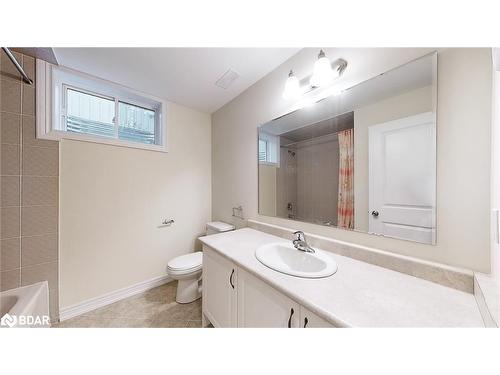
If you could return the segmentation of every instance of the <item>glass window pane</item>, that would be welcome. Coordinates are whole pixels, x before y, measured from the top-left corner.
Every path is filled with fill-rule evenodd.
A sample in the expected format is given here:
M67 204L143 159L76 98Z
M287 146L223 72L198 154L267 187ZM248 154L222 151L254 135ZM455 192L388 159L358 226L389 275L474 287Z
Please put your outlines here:
M114 137L114 125L113 121L115 108L114 100L109 99L70 89L67 89L67 107L66 130L71 132L82 133L107 137Z
M259 161L264 162L268 161L267 160L267 142L263 140L259 139Z
M136 142L151 144L155 144L155 113L154 111L122 102L119 102L119 139Z

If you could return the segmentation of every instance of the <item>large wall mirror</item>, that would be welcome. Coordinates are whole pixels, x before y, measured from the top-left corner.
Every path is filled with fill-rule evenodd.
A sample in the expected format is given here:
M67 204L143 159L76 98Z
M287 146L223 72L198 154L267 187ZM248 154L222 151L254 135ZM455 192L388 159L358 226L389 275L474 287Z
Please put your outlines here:
M313 105L287 114L260 126L258 141L259 187L259 214L307 222L430 244L436 244L436 132L437 54L433 53L413 61L317 102Z

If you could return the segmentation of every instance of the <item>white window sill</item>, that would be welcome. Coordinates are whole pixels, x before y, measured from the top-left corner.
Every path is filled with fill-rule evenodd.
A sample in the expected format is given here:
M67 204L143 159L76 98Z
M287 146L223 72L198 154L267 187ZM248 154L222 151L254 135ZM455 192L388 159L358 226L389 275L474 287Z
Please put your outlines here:
M75 140L79 141L109 145L121 147L126 147L165 153L168 152L166 147L161 145L147 144L126 141L117 139L94 136L86 134L79 133L75 133L64 131L53 130L41 136L37 135L38 139L52 140L59 141L63 139Z

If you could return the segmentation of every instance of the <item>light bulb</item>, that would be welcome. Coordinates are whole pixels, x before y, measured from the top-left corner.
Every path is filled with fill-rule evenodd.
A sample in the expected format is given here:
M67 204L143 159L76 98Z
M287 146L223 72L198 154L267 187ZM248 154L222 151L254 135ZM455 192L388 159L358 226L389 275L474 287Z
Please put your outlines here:
M326 57L324 52L321 49L317 60L314 65L313 75L311 76L310 83L311 87L319 87L327 85L331 83L334 78L334 74L332 69L330 60Z
M289 99L295 99L299 97L300 95L300 84L298 78L294 75L292 70L291 69L285 84L285 88L283 94L283 98L288 100Z

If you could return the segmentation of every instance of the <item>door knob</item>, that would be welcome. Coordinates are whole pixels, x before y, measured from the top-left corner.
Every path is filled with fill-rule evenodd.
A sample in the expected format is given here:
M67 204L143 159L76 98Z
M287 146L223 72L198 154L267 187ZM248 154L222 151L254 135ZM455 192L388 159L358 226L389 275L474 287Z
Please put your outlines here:
M379 216L379 212L375 210L371 212L371 215L375 217L378 217Z

